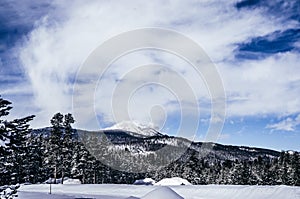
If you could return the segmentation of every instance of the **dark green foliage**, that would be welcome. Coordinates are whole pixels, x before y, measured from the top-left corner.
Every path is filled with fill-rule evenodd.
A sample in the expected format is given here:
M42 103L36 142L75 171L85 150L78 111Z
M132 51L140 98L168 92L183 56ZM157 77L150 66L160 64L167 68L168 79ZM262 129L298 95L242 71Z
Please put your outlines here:
M9 114L9 111L13 108L10 106L11 104L12 103L6 100L4 100L0 95L0 139L1 141L6 142L8 139L8 129L7 131L5 124L8 122L3 119L2 118ZM0 157L6 154L7 152L4 146L2 145L0 145ZM0 164L3 162L0 158Z
M51 122L52 127L50 136L46 139L45 164L46 168L51 171L52 171L54 180L54 183L56 183L56 179L58 178L58 172L59 174L61 167L62 169L62 153L63 133L63 120L64 116L60 113L56 113L52 118L50 122Z
M16 119L10 122L6 122L6 127L9 132L8 140L9 138L10 142L7 144L7 148L9 152L9 159L6 161L11 164L11 176L10 183L15 184L20 182L24 182L26 174L26 169L27 165L29 162L30 156L28 155L28 151L29 147L27 142L29 135L31 131L29 124L28 123L36 116L31 116L20 119Z
M253 160L243 161L233 161L229 160L221 161L217 160L209 163L203 159L197 161L201 164L190 163L194 161L192 156L186 163L184 163L177 161L165 168L159 170L152 177L157 180L160 180L167 177L172 177L176 176L184 178L195 184L224 184L247 185L283 185L281 184L299 186L299 153L295 152L292 154L286 154L290 152L283 152L282 156L271 158L266 157L262 158L257 158Z
M0 171L2 175L0 177L0 184L15 184L19 182L25 182L25 178L27 174L26 168L27 168L30 157L27 153L28 153L28 138L31 131L29 124L28 123L36 116L30 116L10 121L8 121L1 118L9 114L9 112L11 109L11 102L0 98L0 140L2 143L0 147Z
M70 176L71 172L70 168L72 167L71 162L72 164L72 158L74 154L74 148L76 143L74 139L74 131L71 126L75 121L73 117L70 113L65 115L60 113L56 113L50 121L52 126L51 133L49 137L45 139L46 143L45 160L47 170L53 173L54 183L56 183L56 179L60 176L62 180L61 183L63 183L64 176Z

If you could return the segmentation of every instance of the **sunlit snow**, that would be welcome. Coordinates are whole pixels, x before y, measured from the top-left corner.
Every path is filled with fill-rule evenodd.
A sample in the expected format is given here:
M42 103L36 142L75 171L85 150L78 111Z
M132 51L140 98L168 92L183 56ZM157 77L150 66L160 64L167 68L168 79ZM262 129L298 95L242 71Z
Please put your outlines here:
M73 198L84 198L107 199L123 199L130 198L147 199L152 195L158 194L161 197L153 199L167 199L167 196L173 195L175 199L181 197L185 199L230 199L234 198L257 199L300 199L300 187L282 186L251 186L235 185L237 186L229 185L189 185L167 186L154 186L132 185L101 184L63 185L60 184L52 185L52 195L48 194L50 186L49 184L41 184L39 185L23 185L19 190L19 199L38 199L43 198L48 199L57 199L62 198L66 199ZM161 189L163 187L170 187Z

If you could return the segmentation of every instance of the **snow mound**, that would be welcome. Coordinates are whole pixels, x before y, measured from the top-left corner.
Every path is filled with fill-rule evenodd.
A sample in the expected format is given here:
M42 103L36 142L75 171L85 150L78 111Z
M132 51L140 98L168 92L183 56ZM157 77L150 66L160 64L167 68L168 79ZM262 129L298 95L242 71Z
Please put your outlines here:
M63 184L81 184L81 181L78 179L73 179L68 177L64 177ZM61 178L56 179L56 183L55 183L55 179L54 178L50 178L44 182L44 184L61 184L62 180Z
M176 185L193 185L190 182L185 179L177 177L172 177L174 178L167 178L163 179L160 181L154 184L157 185L167 186Z
M70 179L64 180L63 184L81 184L81 181L78 179L74 179L68 178Z
M150 178L146 178L144 179L137 180L132 184L137 185L154 185L156 183L155 180L154 180Z
M148 126L140 124L136 122L130 121L125 121L118 123L110 127L103 129L106 130L121 130L138 134L145 137L156 136L161 136L162 134L158 132L159 131L155 129L154 125L149 124Z
M168 187L161 187L159 188L158 188L150 192L140 199L185 199L182 197L170 188Z

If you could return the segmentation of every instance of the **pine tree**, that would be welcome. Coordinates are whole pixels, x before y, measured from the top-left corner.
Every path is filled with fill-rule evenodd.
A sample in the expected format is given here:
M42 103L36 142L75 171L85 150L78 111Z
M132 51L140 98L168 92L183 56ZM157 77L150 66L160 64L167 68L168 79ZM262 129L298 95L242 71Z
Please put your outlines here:
M28 136L31 131L29 124L28 123L36 116L30 116L19 119L16 119L12 121L3 120L1 117L4 117L8 115L10 110L12 109L11 102L0 97L0 157L0 173L3 175L0 175L0 184L10 184L15 183L24 182L25 173L24 166L28 160L27 147L27 142Z
M75 153L73 157L72 168L72 173L73 177L81 179L81 182L84 184L88 182L89 180L89 176L91 176L91 173L94 173L92 166L93 162L96 161L89 153L85 148L83 144L81 143L77 143L79 144L75 145Z
M38 134L40 135L31 135L27 141L28 142L27 147L27 151L28 157L26 162L24 166L25 168L26 177L25 178L25 182L36 183L45 181L47 177L47 171L43 164L44 156L45 145L44 141L43 134Z
M240 185L245 185L249 184L249 178L250 174L249 172L249 168L246 162L245 161L240 163L237 161L235 164L234 168L233 177L233 184Z
M294 152L293 156L292 157L292 163L291 161L293 172L293 177L292 175L293 181L292 179L293 183L292 184L296 186L300 186L300 156L298 152Z
M0 144L0 152L1 156L5 154L6 154L6 150L4 144L5 146L5 141L7 140L8 132L8 131L5 127L5 125L6 121L2 119L1 118L8 115L10 110L12 109L11 102L4 100L0 95L0 142L1 140L2 144Z
M54 180L54 184L56 184L59 173L61 168L62 154L63 126L63 120L64 116L60 113L56 113L52 118L50 122L51 122L52 127L51 134L48 140L46 154L45 162L52 172L53 174Z
M63 184L63 180L65 175L70 175L71 173L71 159L73 155L74 141L74 137L73 139L74 134L74 130L73 130L71 125L75 122L74 118L73 118L72 114L69 113L64 116L64 119L63 124L64 130L62 146L62 154L61 167L62 179L61 183Z
M10 122L6 122L6 128L8 129L9 133L8 140L9 138L9 144L7 144L8 148L10 152L9 159L9 161L12 165L11 177L12 183L17 183L24 182L25 180L25 171L24 167L26 167L26 163L28 162L29 157L27 149L28 149L27 144L27 140L31 131L30 127L28 123L36 116L32 115L21 119L16 119Z
M6 121L3 119L1 119L10 113L8 112L12 109L11 102L4 100L0 95L0 174L1 172L0 179L0 185L7 184L9 181L9 172L7 168L8 167L7 162L7 156L9 153L7 149L6 145L8 142L9 141L8 138L9 133L5 125Z

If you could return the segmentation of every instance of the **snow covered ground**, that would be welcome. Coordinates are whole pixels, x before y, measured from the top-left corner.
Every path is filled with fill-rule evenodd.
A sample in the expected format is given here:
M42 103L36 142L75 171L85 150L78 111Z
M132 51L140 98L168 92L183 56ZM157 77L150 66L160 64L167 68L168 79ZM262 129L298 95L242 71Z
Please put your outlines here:
M89 198L102 199L124 199L128 198L137 199L148 199L152 196L155 199L178 199L182 198L187 199L232 199L236 198L238 199L242 198L247 199L270 199L268 198L277 199L300 199L300 187L282 186L248 186L216 185L192 185L170 186L155 186L133 185L100 184L94 185L86 184L52 185L52 195L48 194L50 184L41 184L39 185L23 185L19 190L19 198L22 199L75 199Z

